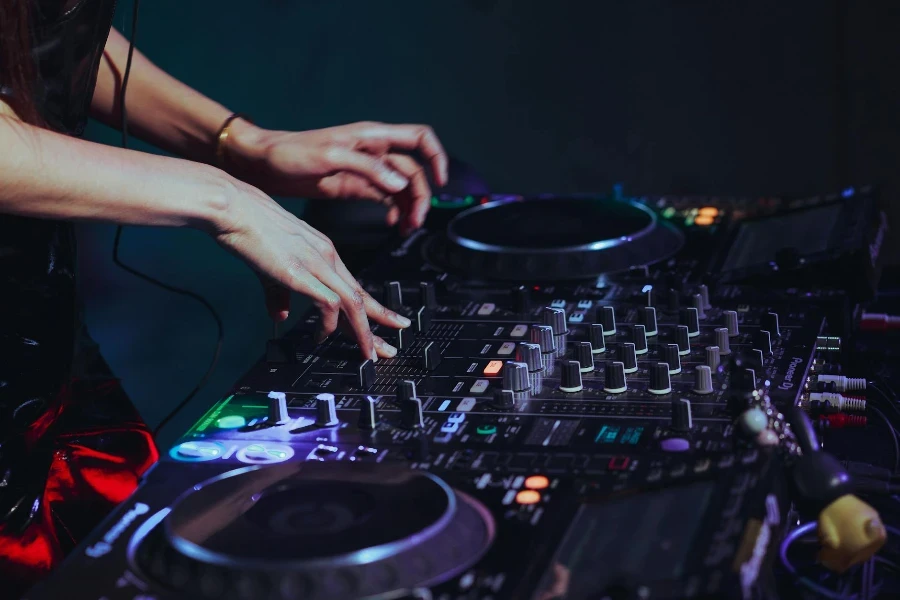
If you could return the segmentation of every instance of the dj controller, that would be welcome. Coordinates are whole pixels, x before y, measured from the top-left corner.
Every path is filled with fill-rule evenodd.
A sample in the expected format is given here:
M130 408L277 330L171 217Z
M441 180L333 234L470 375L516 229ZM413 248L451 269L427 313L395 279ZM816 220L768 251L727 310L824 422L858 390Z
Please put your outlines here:
M366 290L413 322L399 333L379 326L374 331L400 350L393 359L362 360L356 343L340 333L316 344L317 313L267 345L265 357L164 454L137 491L67 560L62 569L28 596L31 600L74 598L117 600L207 599L212 600L388 599L773 598L773 561L796 499L791 466L813 450L805 427L817 419L796 421L797 408L828 404L852 419L865 404L852 393L861 382L835 374L857 305L877 284L884 220L871 190L848 190L841 194L799 200L597 196L436 196L426 227L379 250L359 277Z

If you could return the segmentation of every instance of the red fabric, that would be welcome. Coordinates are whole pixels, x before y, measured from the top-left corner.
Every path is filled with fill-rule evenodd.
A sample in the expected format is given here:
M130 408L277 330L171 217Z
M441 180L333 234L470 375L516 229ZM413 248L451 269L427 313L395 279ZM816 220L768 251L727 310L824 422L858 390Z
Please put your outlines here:
M116 380L99 382L80 382L65 389L45 414L31 425L24 437L29 468L33 470L32 464L43 465L43 473L34 473L33 494L28 497L30 504L38 503L37 514L22 531L17 531L8 523L0 526L0 598L14 589L17 597L46 575L92 530L120 503L136 489L141 476L159 457L151 435Z

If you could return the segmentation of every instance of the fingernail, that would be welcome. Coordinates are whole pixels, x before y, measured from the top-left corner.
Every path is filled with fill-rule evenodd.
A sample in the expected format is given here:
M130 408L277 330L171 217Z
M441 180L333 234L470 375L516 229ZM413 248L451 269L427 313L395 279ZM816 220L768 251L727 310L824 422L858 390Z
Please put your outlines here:
M388 359L394 357L397 353L397 349L391 345L386 342L382 341L380 344L382 352L387 355Z
M412 324L411 323L410 319L404 317L398 314L395 314L395 321L403 327L405 328L410 326Z
M407 179L398 173L394 171L389 171L387 175L387 182L390 186L399 189L397 190L403 189L407 187L409 183L408 179Z

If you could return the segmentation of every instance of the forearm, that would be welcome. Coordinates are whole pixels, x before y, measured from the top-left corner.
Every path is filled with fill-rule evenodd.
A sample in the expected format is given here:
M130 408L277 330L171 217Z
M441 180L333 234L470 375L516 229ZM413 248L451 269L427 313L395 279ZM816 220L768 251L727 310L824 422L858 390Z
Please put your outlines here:
M227 175L211 167L182 160L114 148L58 134L0 116L0 184L0 213L39 218L104 221L132 225L183 226L209 230L218 227L226 212L229 185Z
M227 108L204 96L161 70L136 49L134 53L128 82L126 103L129 131L137 137L173 154L196 161L210 163L214 162L215 137L221 125L231 113ZM126 66L129 42L113 28L106 45L92 102L92 116L111 127L121 128L120 89Z

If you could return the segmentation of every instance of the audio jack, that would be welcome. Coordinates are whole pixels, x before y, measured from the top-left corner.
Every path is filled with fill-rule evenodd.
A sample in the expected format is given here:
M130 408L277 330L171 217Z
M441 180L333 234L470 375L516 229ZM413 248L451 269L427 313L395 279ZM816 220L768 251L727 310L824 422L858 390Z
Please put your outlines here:
M839 392L850 391L862 391L866 389L866 378L849 378L845 376L833 375L817 375L817 382L822 384L833 383L835 391Z
M865 411L866 407L866 399L847 396L837 393L823 392L825 393L810 393L809 398L810 402L821 402L826 403L839 410L843 411L860 412Z

